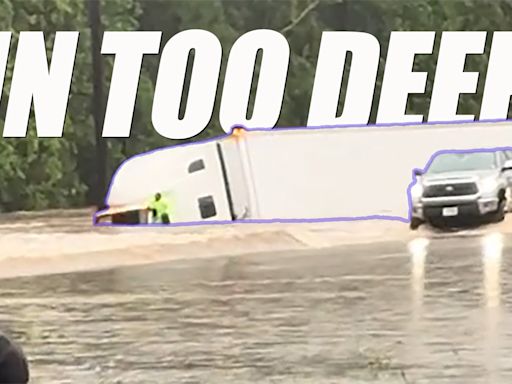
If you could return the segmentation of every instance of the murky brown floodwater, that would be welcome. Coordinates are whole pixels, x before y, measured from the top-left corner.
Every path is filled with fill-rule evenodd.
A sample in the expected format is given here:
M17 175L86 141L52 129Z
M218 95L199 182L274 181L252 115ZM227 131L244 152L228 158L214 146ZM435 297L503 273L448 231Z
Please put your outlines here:
M111 271L0 280L0 328L18 337L30 358L34 383L145 383L211 383L218 384L271 383L512 383L512 264L512 238L505 238L502 253L499 236L479 237L420 240L408 245L400 242L350 246L313 253L272 254L171 262L163 265L115 269Z

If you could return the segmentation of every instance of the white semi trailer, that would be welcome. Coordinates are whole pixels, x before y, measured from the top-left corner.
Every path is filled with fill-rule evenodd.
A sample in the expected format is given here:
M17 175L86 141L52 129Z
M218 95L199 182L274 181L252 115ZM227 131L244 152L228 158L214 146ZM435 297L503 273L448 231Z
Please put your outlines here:
M125 161L114 174L106 199L107 209L96 213L96 222L108 221L129 224L152 222L146 211L147 201L158 192L169 196L172 202L171 218L172 223L220 222L240 220L279 221L370 219L374 218L393 219L408 222L411 216L411 200L409 191L415 180L412 170L425 167L433 155L440 151L509 148L512 144L512 121L488 121L490 122L440 123L375 126L335 127L261 130L235 129L230 135L202 142L160 149L135 156Z

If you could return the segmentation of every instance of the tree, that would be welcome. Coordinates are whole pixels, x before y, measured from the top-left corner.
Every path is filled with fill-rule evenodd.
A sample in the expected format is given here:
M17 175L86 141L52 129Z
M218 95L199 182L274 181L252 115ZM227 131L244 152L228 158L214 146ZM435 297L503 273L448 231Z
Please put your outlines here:
M105 109L104 104L104 78L103 59L101 55L101 42L103 34L103 28L101 18L100 1L93 0L88 2L88 15L92 41L91 50L93 66L92 81L93 85L92 100L92 113L94 122L96 145L96 160L97 182L95 186L96 190L96 196L95 201L98 206L102 208L104 196L106 192L107 174L107 152L106 139L102 139L102 133Z
M508 0L421 0L399 1L363 0L195 0L0 0L0 25L4 31L13 30L13 37L0 106L0 125L4 120L19 30L44 30L50 60L55 30L79 30L80 34L63 137L59 139L37 139L34 118L30 119L28 135L26 139L0 139L0 210L41 209L51 207L71 207L102 203L107 183L113 172L123 160L132 155L177 142L159 136L152 127L151 116L154 89L159 63L159 55L148 56L143 61L130 138L102 140L100 136L114 57L101 55L102 30L157 30L163 32L162 45L175 34L186 29L199 28L209 30L219 38L223 48L223 63L213 117L204 132L188 141L198 140L224 133L218 121L225 66L230 49L238 37L249 30L268 28L284 33L290 46L290 63L281 113L277 127L306 125L322 32L328 30L348 30L369 32L377 37L381 45L381 55L371 120L375 119L390 32L397 30L509 30L512 23L512 3ZM433 55L419 55L414 64L415 70L428 72L426 93L410 97L407 113L427 115L436 67L439 33ZM467 58L466 70L481 73L477 94L461 95L459 113L478 114L491 42L489 38L485 54ZM257 59L250 100L254 100L259 72L259 63ZM339 110L341 114L345 92L342 85Z

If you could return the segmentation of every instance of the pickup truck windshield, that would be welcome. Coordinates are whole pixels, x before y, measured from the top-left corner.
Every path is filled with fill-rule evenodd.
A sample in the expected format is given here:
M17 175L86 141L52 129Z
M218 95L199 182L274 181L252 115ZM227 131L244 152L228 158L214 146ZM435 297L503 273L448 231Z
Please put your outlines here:
M426 173L437 173L450 172L469 171L488 170L492 170L497 168L496 154L492 152L479 152L475 153L458 153L442 154L435 157Z

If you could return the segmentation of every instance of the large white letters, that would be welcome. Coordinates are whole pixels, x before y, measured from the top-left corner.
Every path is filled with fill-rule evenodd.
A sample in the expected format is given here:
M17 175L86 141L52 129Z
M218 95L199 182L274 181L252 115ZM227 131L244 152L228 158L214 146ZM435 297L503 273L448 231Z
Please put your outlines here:
M56 32L53 48L50 71L48 66L45 43L43 32L22 32L20 33L4 128L3 137L26 137L28 121L33 99L37 133L39 137L62 137L65 118L79 34L78 32ZM4 59L0 56L0 68Z

